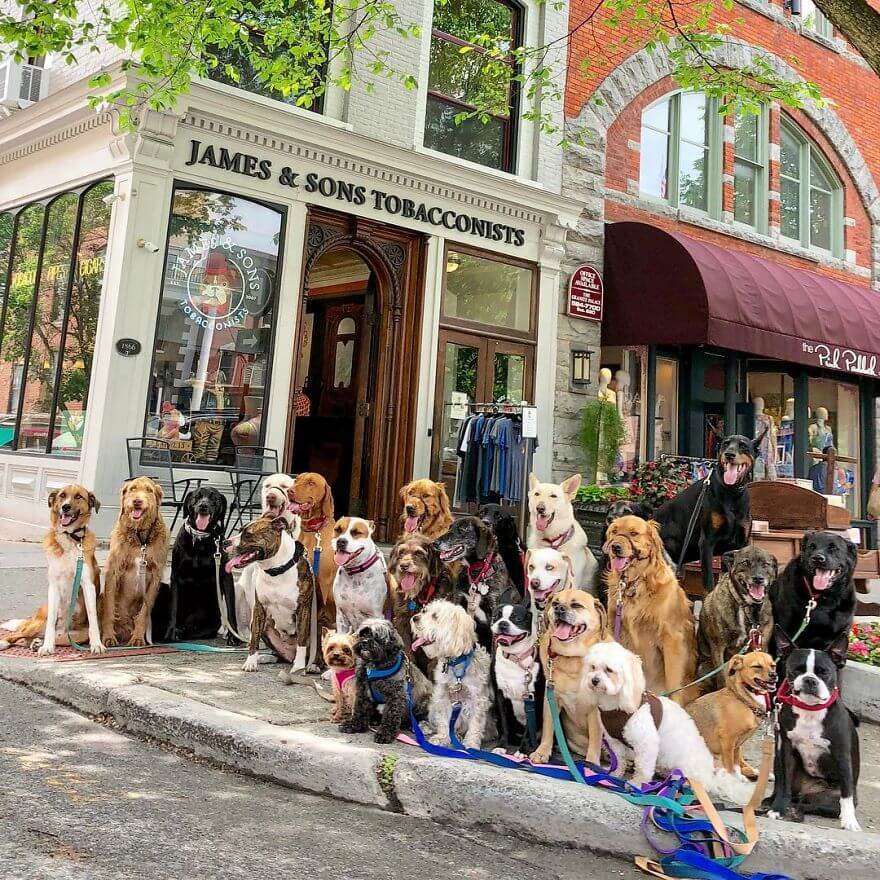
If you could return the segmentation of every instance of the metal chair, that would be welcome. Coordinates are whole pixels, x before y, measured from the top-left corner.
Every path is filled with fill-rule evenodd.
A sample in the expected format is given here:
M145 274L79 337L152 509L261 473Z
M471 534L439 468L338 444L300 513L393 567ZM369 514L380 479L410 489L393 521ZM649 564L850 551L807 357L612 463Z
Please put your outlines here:
M244 524L244 517L248 516L248 523L262 510L260 492L263 480L267 477L279 472L278 457L277 450L265 447L240 447L236 449L234 466L228 471L231 484L232 494L227 523L227 535L235 531Z
M183 502L189 490L197 488L205 481L201 478L175 478L170 442L148 436L126 439L129 470L129 478L148 477L160 485L163 491L162 507L174 508L175 513L171 526L172 533L183 508Z

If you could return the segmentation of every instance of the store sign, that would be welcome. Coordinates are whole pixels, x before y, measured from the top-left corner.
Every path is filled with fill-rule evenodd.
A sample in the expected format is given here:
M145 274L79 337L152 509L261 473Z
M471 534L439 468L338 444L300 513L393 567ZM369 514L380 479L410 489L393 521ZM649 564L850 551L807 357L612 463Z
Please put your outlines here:
M132 357L137 355L141 352L142 346L138 340L131 338L121 338L116 341L115 347L118 353L125 357Z
M314 172L305 173L286 165L274 174L271 161L251 154L232 151L196 140L190 140L190 153L185 166L205 165L225 172L267 181L274 177L279 185L356 206L365 206L376 212L411 220L473 236L488 241L521 247L525 244L525 231L517 227L402 197L331 176L323 176Z
M602 278L598 270L589 265L580 265L573 271L569 284L568 298L566 314L570 316L593 321L601 321L603 312L603 301L604 291Z
M246 318L251 315L258 316L266 309L273 283L259 261L247 248L233 242L229 236L215 233L204 235L179 254L172 270L173 282L183 287L184 293L180 306L187 318L201 326L217 331L242 327Z
M854 351L850 349L834 346L830 346L824 343L815 344L803 342L802 347L803 352L814 357L818 367L868 376L878 376L877 355Z

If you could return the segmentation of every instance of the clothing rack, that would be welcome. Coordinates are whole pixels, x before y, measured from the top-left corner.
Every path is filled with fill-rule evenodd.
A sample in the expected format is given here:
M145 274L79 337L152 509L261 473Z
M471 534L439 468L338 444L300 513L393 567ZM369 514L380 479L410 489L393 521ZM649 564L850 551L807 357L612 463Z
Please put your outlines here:
M520 435L519 447L523 457L518 515L517 520L520 533L525 541L526 518L528 491L528 478L532 465L532 458L537 441L537 437ZM480 414L508 417L522 421L524 410L533 410L534 406L525 401L514 403L508 399L500 399L495 401L485 402L476 402L468 404L471 415Z

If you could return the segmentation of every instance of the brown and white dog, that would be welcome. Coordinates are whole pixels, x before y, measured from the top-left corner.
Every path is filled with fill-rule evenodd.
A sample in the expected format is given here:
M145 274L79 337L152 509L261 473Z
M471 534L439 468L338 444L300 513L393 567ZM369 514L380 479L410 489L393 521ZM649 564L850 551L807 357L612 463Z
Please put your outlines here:
M384 556L373 540L374 524L370 521L356 517L342 517L335 523L333 544L334 562L338 567L334 581L333 593L336 609L336 631L343 634L357 631L365 620L383 617L386 610L390 610L391 596L395 587L388 573Z
M599 566L588 545L585 532L575 518L572 503L581 484L581 475L577 474L558 484L540 482L534 474L530 474L528 499L530 518L527 546L530 551L548 547L568 556L571 561L571 574L575 588L595 593L594 581Z
M572 561L567 555L548 547L526 551L524 562L526 574L526 585L528 593L541 618L539 622L543 626L543 614L547 603L553 594L574 587L572 575Z
M47 556L48 600L31 618L20 622L0 643L1 650L19 642L43 639L37 650L40 655L54 654L56 644L68 645L71 639L80 645L88 639L90 653L103 653L105 648L100 635L97 600L100 589L100 571L95 555L95 535L87 526L93 511L99 510L100 504L95 495L79 484L69 484L49 494L50 528L42 543ZM77 562L81 554L84 561L78 598L69 636L66 630Z
M619 642L641 658L648 691L674 693L671 698L683 706L699 695L698 687L680 688L695 678L696 656L696 635L691 606L665 554L657 523L634 516L624 516L614 521L607 529L604 550L610 561L610 570L607 577L609 621L620 620Z
M584 657L593 645L607 638L606 615L600 603L590 594L583 590L569 589L552 594L546 607L544 630L539 642L540 656L546 682L554 686L565 736L570 747L591 762L598 763L601 747L601 729L595 702L588 701L583 680ZM545 696L541 741L529 759L534 763L548 763L554 743L553 719Z
M168 555L169 533L160 510L163 489L148 477L139 477L123 483L120 494L120 512L110 536L110 549L105 570L105 584L102 597L101 632L104 645L110 647L124 642L133 647L141 647L151 640L150 617Z
M453 520L449 501L444 484L426 479L417 479L401 488L400 495L403 506L403 512L401 516L401 525L404 534L421 533L433 540L439 537L447 531Z
M336 624L336 610L333 595L333 584L337 567L333 559L332 545L334 524L334 503L331 488L323 476L314 472L304 472L296 477L293 486L288 489L289 507L302 518L299 540L304 545L309 564L313 565L315 550L320 545L321 551L316 587L317 609L317 623L319 627L335 628Z

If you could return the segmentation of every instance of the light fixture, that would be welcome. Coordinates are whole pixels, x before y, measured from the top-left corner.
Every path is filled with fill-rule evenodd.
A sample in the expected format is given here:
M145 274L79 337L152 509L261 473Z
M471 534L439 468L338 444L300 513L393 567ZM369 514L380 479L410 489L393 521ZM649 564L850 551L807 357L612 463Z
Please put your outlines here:
M51 364L49 360L45 359L42 364L42 368L46 370L47 370L51 368Z
M81 370L85 369L85 364L83 358L77 358L72 367L77 370Z
M459 267L459 256L455 253L450 253L448 256L446 266L446 271L448 274L456 271Z
M592 350L571 349L570 382L573 389L583 391L590 385Z

